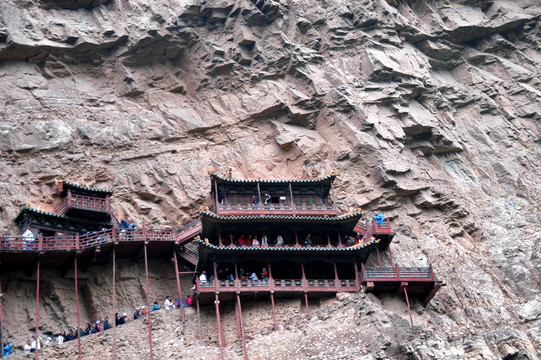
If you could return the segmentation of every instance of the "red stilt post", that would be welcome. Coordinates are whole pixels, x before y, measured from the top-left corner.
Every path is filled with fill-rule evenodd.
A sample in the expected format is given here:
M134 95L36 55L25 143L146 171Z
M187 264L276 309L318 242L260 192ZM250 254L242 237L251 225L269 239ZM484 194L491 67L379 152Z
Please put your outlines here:
M307 293L307 282L305 273L305 269L304 264L301 260L302 278L304 291L304 295L305 299L306 309L307 313L309 313L309 309Z
M183 324L185 321L185 317L183 305L182 294L178 264L177 255L175 250L173 248L173 254L175 270L176 277L177 287L179 298L181 303L180 304L181 318Z
M338 274L336 261L333 261L334 268L335 274L335 279L336 287L339 288L341 286L340 281Z
M242 337L243 346L244 354L244 359L247 360L248 360L248 357L246 343L244 329L243 325L242 312L241 304L240 300L240 296L237 294L236 298L238 305L240 316L241 331Z
M150 309L149 292L149 285L148 266L147 249L147 245L145 242L144 247L145 266L146 278L146 291L147 309ZM147 311L148 326L149 336L149 341L150 359L153 360L153 356L152 335L152 329L151 322L150 311Z
M354 266L355 277L356 287L357 289L361 289L360 288L359 274L357 262L357 259L355 259Z
M394 266L393 258L391 250L391 247L389 243L388 248L390 257L391 265L392 266Z
M222 331L220 314L219 309L219 298L217 293L215 293L215 306L217 318L217 323L219 335L219 342L220 350L221 360L224 360L224 354L223 347L224 349L223 336Z
M238 336L239 338L242 337L240 322L239 311L238 307L238 303L236 301L235 304L235 313L237 328ZM237 291L237 293L237 298L239 295Z
M74 263L75 290L76 303L77 317L77 327L78 351L78 359L81 360L81 350L80 327L80 309L79 305L78 286L78 261L77 257L79 253L80 244L79 233L76 233L76 251Z
M117 312L116 295L116 248L114 244L113 246L112 253L113 279L112 283L113 291L113 318L114 316L113 323L113 359L115 360L117 359L116 348L116 316ZM113 230L113 234L117 233L116 232L114 228Z
M200 313L199 298L199 294L196 294L196 304L198 323L198 329L199 341L203 340L202 339L202 333L201 324Z
M379 265L380 269L382 267L381 262L379 250L379 246L377 245L376 244L376 248L378 260Z
M404 289L404 293L406 298L408 309L410 319L412 328L413 330L413 323L411 311L410 306L407 290L405 285L403 288Z
M36 341L35 356L35 360L38 360L39 346L39 295L39 291L40 269L40 262L38 258L37 265L37 272L36 293L36 328L35 326L36 332Z
M274 291L274 280L272 275L272 271L270 262L268 262L269 274L270 283L271 289L270 294L272 307L273 323L274 327L274 331L276 331L277 327L276 321L275 310Z

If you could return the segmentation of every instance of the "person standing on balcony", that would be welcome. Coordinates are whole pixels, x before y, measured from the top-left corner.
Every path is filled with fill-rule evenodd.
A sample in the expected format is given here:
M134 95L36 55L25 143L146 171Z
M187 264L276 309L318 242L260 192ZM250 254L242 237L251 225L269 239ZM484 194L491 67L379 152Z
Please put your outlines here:
M252 246L259 247L260 245L260 243L257 237L257 234L252 241Z
M263 234L263 236L261 240L261 246L266 247L268 246L268 239L266 235L267 234Z
M201 284L205 284L207 281L207 275L206 271L203 271L199 277L199 283Z
M266 193L265 196L265 204L270 204L272 203L272 199L270 195L271 194Z
M238 239L238 245L245 245L245 243L244 234L242 234Z
M374 211L374 220L375 220L377 224L382 224L383 222L383 218L382 214L377 212L378 211Z
M309 233L306 238L305 241L305 245L310 246L312 245L312 242L311 233Z
M35 239L35 237L32 231L31 231L27 226L25 230L22 234L22 237L25 244L25 250L30 250L31 248L31 244L34 243Z
M277 237L276 242L276 246L283 246L284 244L284 240L282 236L282 235L279 234Z
M250 234L245 240L245 245L251 246L252 244L252 235Z

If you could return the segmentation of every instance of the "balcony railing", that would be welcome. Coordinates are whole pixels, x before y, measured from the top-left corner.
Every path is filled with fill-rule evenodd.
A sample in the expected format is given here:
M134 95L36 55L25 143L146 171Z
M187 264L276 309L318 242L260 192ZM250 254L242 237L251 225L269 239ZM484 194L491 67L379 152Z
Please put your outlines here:
M251 280L247 279L237 280L219 280L217 281L211 280L201 283L197 277L196 282L197 291L205 292L224 291L315 291L327 291L331 292L344 291L357 291L360 287L355 279L342 279L338 280L332 279L273 279Z
M427 267L400 267L396 264L395 267L387 268L365 268L363 265L362 272L362 277L363 281L404 281L427 280L436 280L431 266Z
M106 244L129 242L174 242L175 240L173 229L139 228L133 230L121 230L113 229L81 235L58 236L48 237L21 237L23 236L15 237L2 236L0 239L0 252L28 252L55 251L80 251Z
M54 212L58 214L63 215L71 208L89 211L92 211L106 213L110 212L109 201L109 197L103 198L80 195L78 194L73 194L68 191L67 196L58 204L54 207Z
M298 203L291 204L281 203L261 204L254 204L240 203L238 204L218 204L218 213L232 214L236 213L253 212L258 211L267 214L287 214L297 212L304 213L308 212L309 213L332 213L337 212L333 204L296 204Z

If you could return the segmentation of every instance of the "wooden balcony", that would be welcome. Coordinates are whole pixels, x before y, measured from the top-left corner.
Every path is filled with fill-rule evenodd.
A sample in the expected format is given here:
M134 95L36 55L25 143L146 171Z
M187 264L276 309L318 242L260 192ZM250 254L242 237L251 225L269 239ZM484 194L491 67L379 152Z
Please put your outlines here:
M39 257L44 268L62 268L65 261L72 259L76 255L89 262L96 262L107 261L107 252L99 251L114 245L120 257L131 257L138 256L144 244L148 244L149 257L159 257L168 256L174 246L178 246L192 240L195 235L200 231L200 222L197 221L179 230L174 229L140 228L132 230L125 230L111 229L84 235L78 235L29 238L1 236L0 241L0 263L2 268L12 270L29 266ZM194 261L194 257L191 253L187 260Z
M54 213L61 215L74 216L80 215L86 212L101 213L106 214L110 213L109 197L104 198L73 194L69 190L67 194L59 204L55 206Z
M218 204L218 209L217 213L220 215L252 215L256 214L271 215L295 215L318 216L336 216L337 212L335 206L331 204L297 204L273 203L271 204Z
M278 293L280 292L289 294L300 293L326 293L349 292L355 292L360 290L360 283L355 279L293 279L266 279L254 281L250 280L228 280L208 281L201 284L198 277L196 280L196 292L203 293L262 293Z
M435 277L431 266L427 267L399 267L398 265L388 268L365 268L363 264L361 276L361 283L366 287L366 291L378 294L390 292L388 293L400 292L403 288L407 288L407 292L412 296L419 298L426 305L434 296L441 287L446 285Z

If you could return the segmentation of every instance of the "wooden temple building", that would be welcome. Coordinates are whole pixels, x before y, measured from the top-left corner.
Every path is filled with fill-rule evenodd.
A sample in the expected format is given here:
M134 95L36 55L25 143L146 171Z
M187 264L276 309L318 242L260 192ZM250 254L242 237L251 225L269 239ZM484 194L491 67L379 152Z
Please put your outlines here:
M422 268L400 267L393 262L390 245L394 236L389 219L366 219L360 209L340 214L336 207L333 185L337 175L333 173L317 178L282 180L234 179L230 172L223 176L212 172L210 176L212 205L200 211L200 218L181 228L156 229L144 227L126 231L119 228L119 223L112 213L109 201L112 191L85 187L65 180L58 187L59 202L53 212L43 212L24 205L15 220L22 231L29 227L35 235L35 239L3 236L0 243L0 267L3 272L30 266L37 270L37 303L36 329L39 329L39 268L60 268L64 274L73 267L75 271L75 296L79 315L77 269L88 270L91 264L107 264L112 258L113 270L112 308L116 313L115 258L120 257L136 260L144 256L147 279L147 307L151 308L148 290L148 257L173 260L179 298L183 297L180 282L180 262L192 268L195 285L193 291L198 319L198 330L201 338L200 305L214 303L216 312L221 354L225 345L220 318L220 301L234 301L236 314L238 336L242 338L246 359L247 355L242 316L242 301L265 300L271 301L274 325L276 330L275 298L301 297L309 313L309 300L333 295L339 292L356 292L363 288L372 293L397 292L404 294L409 309L409 297L417 297L426 305L444 284L435 277L432 267ZM381 251L389 252L391 267L382 267ZM366 267L370 254L377 256L379 267ZM153 359L150 311L148 317L150 358ZM116 336L113 328L113 353L116 360ZM184 312L181 307L181 318L184 323Z

